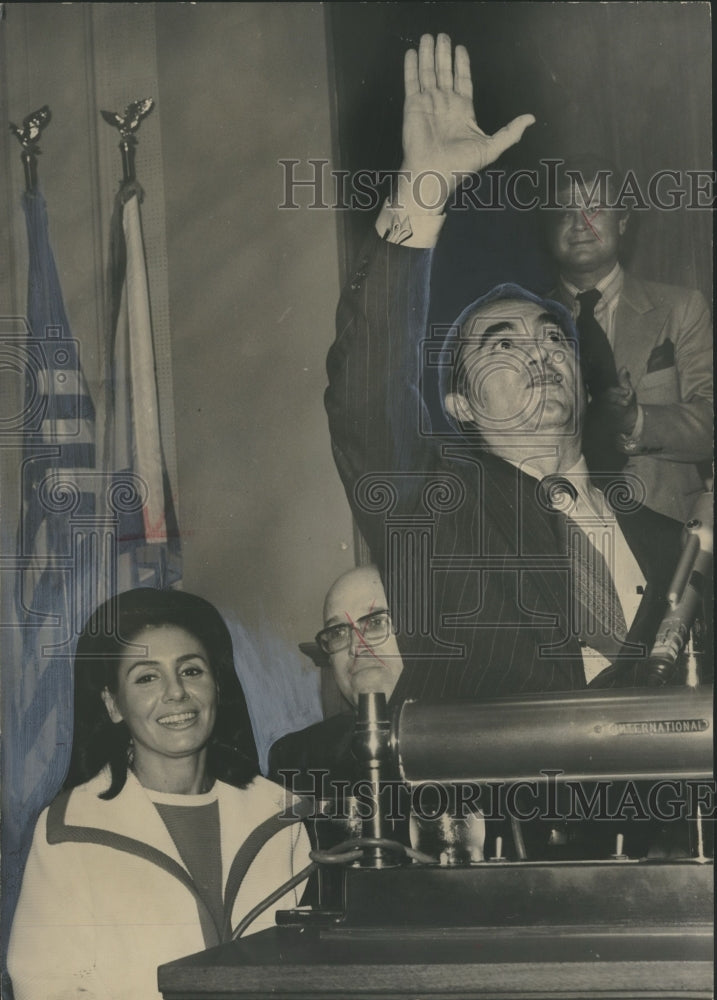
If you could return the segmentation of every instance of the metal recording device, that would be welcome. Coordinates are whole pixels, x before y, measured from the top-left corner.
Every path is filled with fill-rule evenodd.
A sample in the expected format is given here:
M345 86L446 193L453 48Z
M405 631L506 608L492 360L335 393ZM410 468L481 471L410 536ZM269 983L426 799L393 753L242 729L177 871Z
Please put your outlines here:
M699 495L691 518L686 522L683 532L683 549L668 592L668 609L659 627L649 660L648 682L654 686L666 684L675 670L680 656L687 646L691 632L701 612L710 587L713 561L713 519L714 515L713 492L707 492ZM696 675L688 673L687 682L693 686L699 681Z
M379 978L363 986L391 983L394 996L444 996L444 986L466 997L483 997L484 978L498 969L496 983L516 997L556 996L556 985L574 973L582 978L574 997L710 997L712 986L713 890L711 820L714 814L712 687L706 686L535 695L472 703L425 704L407 701L394 714L389 735L384 695L374 695L361 704L353 745L378 810L384 807L378 790L387 777L400 776L412 813L402 856L388 843L390 863L375 858L375 842L386 835L379 819L365 819L366 852L343 867L340 898L321 901L311 912L285 914L277 931L283 954L306 974L302 949L315 946L317 975L336 963L354 965ZM509 803L504 816L491 802L460 815L451 811L485 788L502 789ZM605 788L616 815L590 813ZM515 790L536 794L537 813L530 817ZM433 790L434 815L415 816L425 803L423 789ZM566 790L579 793L561 822Z
M411 783L473 781L539 781L547 772L559 774L559 781L649 781L711 778L713 767L712 686L697 688L634 689L534 695L479 702L428 704L407 701L399 711L394 739L402 777Z
M712 1000L713 887L711 825L716 800L712 771L712 687L704 686L538 695L474 703L402 704L391 719L383 693L361 696L352 747L362 776L361 812L336 830L339 839L310 853L319 870L319 898L308 905L277 913L277 926L159 969L166 1000L213 997L334 1000L338 997L491 1000L555 998L566 1000ZM473 796L495 788L505 793L504 800ZM531 815L520 792L537 801L537 811ZM403 795L392 802L386 792L399 785ZM563 791L577 793L566 812Z

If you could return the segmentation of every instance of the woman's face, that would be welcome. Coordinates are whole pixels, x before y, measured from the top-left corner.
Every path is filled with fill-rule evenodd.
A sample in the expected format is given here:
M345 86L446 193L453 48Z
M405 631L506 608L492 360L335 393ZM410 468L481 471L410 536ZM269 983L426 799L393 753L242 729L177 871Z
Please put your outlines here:
M105 688L103 698L112 722L125 722L133 739L136 765L139 770L144 762L156 764L163 758L181 758L198 754L208 741L215 723L217 707L217 687L206 649L198 639L178 625L146 626L132 638L132 645L146 648L122 657L118 670L117 689L114 693Z

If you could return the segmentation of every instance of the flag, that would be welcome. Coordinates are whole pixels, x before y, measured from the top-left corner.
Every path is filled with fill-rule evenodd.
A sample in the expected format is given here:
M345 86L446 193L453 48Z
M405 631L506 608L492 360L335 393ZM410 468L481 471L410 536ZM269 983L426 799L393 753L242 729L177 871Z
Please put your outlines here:
M110 233L110 270L111 340L105 447L106 470L113 483L108 493L113 513L118 519L118 543L116 553L117 593L137 586L168 587L181 579L181 547L162 446L150 300L140 212L141 188L136 182L124 182L116 198Z
M16 357L21 357L24 387L19 467L21 491L16 568L14 640L3 670L4 748L3 777L3 919L8 921L14 909L23 865L37 816L60 789L69 760L72 737L72 662L77 635L96 600L96 573L92 573L95 512L95 409L80 366L80 346L71 333L49 237L46 203L38 188L24 193L23 206L27 226L29 265L26 332L15 344Z
M234 653L235 669L245 695L261 772L267 775L270 746L284 735L301 730L323 719L320 689L320 671L300 654L297 648L268 628L259 628L251 632L242 626L230 612L222 614L231 633Z

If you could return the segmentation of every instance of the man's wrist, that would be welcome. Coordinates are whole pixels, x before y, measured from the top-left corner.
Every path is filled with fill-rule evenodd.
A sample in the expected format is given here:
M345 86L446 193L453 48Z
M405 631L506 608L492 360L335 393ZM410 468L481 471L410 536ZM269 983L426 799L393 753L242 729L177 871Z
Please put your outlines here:
M450 195L449 185L443 176L434 171L425 171L417 172L402 166L396 175L396 184L392 187L389 203L392 208L406 211L410 216L419 215L442 215Z
M432 249L436 244L445 220L445 215L418 211L404 207L392 207L387 200L376 221L376 229L380 237L388 242L418 249Z
M642 449L641 440L641 436L644 426L644 411L642 406L638 403L637 408L637 417L634 425L630 433L622 433L618 435L619 446L622 451L629 454L638 452Z

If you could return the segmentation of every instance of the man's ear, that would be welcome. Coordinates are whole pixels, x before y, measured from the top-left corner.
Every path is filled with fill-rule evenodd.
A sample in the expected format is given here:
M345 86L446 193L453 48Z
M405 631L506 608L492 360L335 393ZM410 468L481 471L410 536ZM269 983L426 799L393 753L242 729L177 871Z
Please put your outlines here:
M625 214L618 220L618 231L620 236L623 236L627 228L629 218L629 214Z
M123 717L117 706L114 696L107 688L104 688L101 693L102 699L106 708L111 721L114 723L118 723L123 721Z
M462 423L474 423L473 415L468 402L462 394L456 393L448 393L445 398L444 405L448 414L456 420Z

